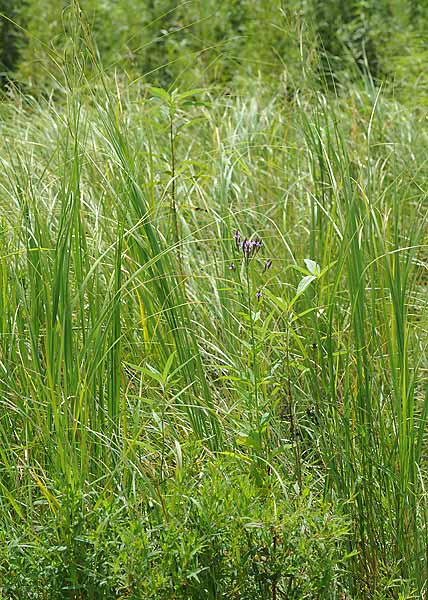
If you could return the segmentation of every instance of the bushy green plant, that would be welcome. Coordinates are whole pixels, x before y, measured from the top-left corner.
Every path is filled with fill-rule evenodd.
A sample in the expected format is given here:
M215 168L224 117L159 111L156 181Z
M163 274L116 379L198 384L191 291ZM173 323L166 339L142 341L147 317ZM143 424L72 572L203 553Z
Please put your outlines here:
M58 507L52 515L45 514L34 531L21 530L21 537L2 545L0 566L3 598L113 598L117 597L177 599L202 598L270 599L274 593L292 598L333 598L338 592L337 576L344 567L341 548L347 534L346 522L327 506L315 499L307 488L300 497L290 487L286 491L273 477L261 489L241 460L221 457L197 468L183 469L178 480L166 481L159 487L159 499L143 500L126 508L119 500L95 505L68 492L58 496Z

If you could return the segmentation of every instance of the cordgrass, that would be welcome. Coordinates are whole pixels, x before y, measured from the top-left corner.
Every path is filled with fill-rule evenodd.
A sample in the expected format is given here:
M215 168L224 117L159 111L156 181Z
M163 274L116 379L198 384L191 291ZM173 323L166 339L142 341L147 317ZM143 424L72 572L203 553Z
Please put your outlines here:
M1 105L0 170L0 504L0 590L5 598L412 598L424 598L427 583L426 434L428 404L426 392L426 187L428 131L422 115L407 110L368 80L327 96L308 90L287 99L282 88L268 98L256 81L252 97L217 96L208 90L158 89L142 82L119 86L101 67L86 26L76 21L71 54L63 64L59 98L34 99L18 93ZM264 243L256 256L246 258L234 233Z

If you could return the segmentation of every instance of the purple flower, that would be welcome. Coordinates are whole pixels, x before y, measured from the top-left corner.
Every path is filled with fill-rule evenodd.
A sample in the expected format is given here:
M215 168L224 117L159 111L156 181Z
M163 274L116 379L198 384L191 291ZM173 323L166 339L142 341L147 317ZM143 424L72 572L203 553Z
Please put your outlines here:
M242 250L245 258L249 258L251 253L252 248L250 240L249 241L246 237L242 243Z
M263 244L261 240L259 239L257 239L252 242L253 248L253 254L255 254L259 251Z
M261 240L256 239L254 240L250 240L246 238L245 238L243 242L241 247L245 258L249 259L256 255L259 250L262 246L262 244Z
M259 289L256 294L257 299L258 301L260 300L262 296L262 293Z
M245 238L242 240L239 230L236 230L234 237L237 251L241 250L244 256L244 258L248 260L257 254L257 253L263 245L263 242L259 238L251 239Z

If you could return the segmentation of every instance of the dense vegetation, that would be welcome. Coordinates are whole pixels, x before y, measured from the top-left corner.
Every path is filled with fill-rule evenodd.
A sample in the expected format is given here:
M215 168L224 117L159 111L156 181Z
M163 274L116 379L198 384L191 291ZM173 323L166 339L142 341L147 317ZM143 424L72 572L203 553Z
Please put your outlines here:
M168 0L90 1L81 4L51 0L2 1L0 159L0 597L6 599L102 599L211 600L425 598L428 584L427 401L427 150L426 75L428 4L401 0L264 2L199 0L179 4Z

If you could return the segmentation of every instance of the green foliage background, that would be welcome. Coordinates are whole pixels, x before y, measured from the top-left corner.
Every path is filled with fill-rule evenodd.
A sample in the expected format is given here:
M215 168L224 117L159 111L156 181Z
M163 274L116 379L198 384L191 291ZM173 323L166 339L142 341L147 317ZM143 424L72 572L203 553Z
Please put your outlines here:
M410 98L417 86L419 100L426 88L425 64L428 57L426 33L428 21L428 2L412 0L363 0L344 2L337 0L265 0L258 2L247 0L191 0L180 2L164 0L87 0L83 7L92 29L104 66L161 85L168 85L178 78L187 86L217 85L237 89L248 87L248 81L259 76L274 85L276 79L286 77L292 90L308 84L309 75L321 85L337 85L351 76L356 67L378 80L388 79ZM63 27L67 25L66 0L0 0L0 10L10 21L3 19L0 54L3 72L33 89L52 85L52 70L59 55L67 51Z

